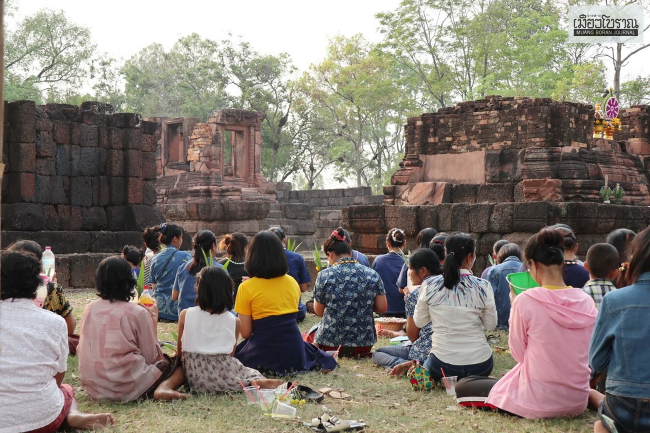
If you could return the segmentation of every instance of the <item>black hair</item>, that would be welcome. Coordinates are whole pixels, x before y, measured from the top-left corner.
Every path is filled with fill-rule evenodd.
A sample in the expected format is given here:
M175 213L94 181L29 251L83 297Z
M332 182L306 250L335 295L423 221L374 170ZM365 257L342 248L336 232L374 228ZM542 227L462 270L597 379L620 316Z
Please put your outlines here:
M112 302L121 301L129 301L134 297L136 281L133 276L131 266L123 257L117 256L111 256L101 261L97 269L95 279L95 284L98 296L102 299Z
M416 240L418 248L429 248L430 241L438 234L437 230L430 228L423 228L418 234Z
M430 275L440 275L442 271L438 257L435 252L430 249L426 248L419 248L413 252L410 256L409 261L409 267L414 270L418 270L422 268L426 268L429 271Z
M503 263L507 258L511 257L515 257L521 260L522 254L520 247L516 244L512 243L507 243L500 248L497 255L497 263Z
M406 241L406 236L402 229L396 228L392 228L388 233L386 237L386 241L393 247L401 248L405 245Z
M7 248L8 251L22 251L29 252L33 254L40 260L42 260L43 250L41 246L37 242L30 240L19 240Z
M612 231L606 238L606 243L613 245L617 249L621 263L629 261L630 254L629 253L629 248L630 244L636 235L634 231L627 229L623 228Z
M178 237L182 238L184 234L183 228L175 224L166 223L162 223L159 230L160 234L160 242L165 245L170 245L174 238Z
M617 249L612 245L608 243L597 243L590 247L587 253L586 261L589 268L589 273L597 278L606 278L612 271L617 269L620 265L620 258Z
M506 240L502 239L497 241L496 241L494 245L493 246L493 254L497 255L498 257L498 254L501 248L505 245L509 244L510 242Z
M441 232L436 235L430 242L428 247L437 255L439 262L443 262L445 258L445 242L448 237L448 233Z
M544 228L529 239L525 248L525 255L527 260L532 260L546 266L557 265L563 265L564 261L564 235L560 230L562 229Z
M137 248L135 246L125 245L122 251L123 257L130 263L135 266L140 266L143 259L145 255L145 251Z
M565 229L570 231L573 232L573 230L569 225L562 223L558 223L553 225L549 228L554 229Z
M160 238L160 226L152 226L154 227L149 227L144 230L142 235L145 246L155 252L157 252L161 249Z
M568 228L564 227L555 227L553 229L559 232L564 236L563 247L563 251L568 251L573 252L578 244L576 237L572 230Z
M245 252L248 245L248 238L244 234L236 232L236 233L229 234L224 237L219 244L219 248L222 250L225 250L232 260L236 262L243 262L245 259Z
M624 284L630 285L636 282L642 273L650 271L650 226L645 229L636 235L630 245L630 263L623 275Z
M340 227L336 230L339 230L345 238L348 245L352 246L351 236L350 235L348 231L341 227Z
M41 262L34 253L24 250L12 250L2 252L1 257L1 277L0 281L1 287L0 300L13 299L35 299L37 289L43 282L40 276L41 268Z
M197 274L196 287L197 296L196 299L196 304L201 310L208 311L212 314L220 314L226 311L232 310L234 303L233 295L234 285L232 278L221 268L214 266L206 266Z
M327 254L328 252L332 252L338 256L350 254L352 250L349 241L349 234L342 228L340 227L333 231L331 236L323 242L323 251Z
M444 286L449 289L453 289L457 285L460 280L460 267L465 259L470 254L474 254L475 250L475 241L468 233L455 233L448 237L445 243L445 249L446 255L443 268L444 280Z
M249 248L248 247L245 263L245 269L251 278L256 277L268 279L279 277L288 273L288 265L286 255L280 239L273 232L264 230L258 233L254 236Z
M275 234L281 241L285 239L286 236L283 229L281 227L275 226L277 227L272 227L267 230Z
M190 275L195 275L202 269L207 266L212 266L212 263L206 263L206 257L210 258L212 246L216 244L217 239L213 232L207 230L203 230L196 233L193 239L193 245L194 251L193 260L188 270Z

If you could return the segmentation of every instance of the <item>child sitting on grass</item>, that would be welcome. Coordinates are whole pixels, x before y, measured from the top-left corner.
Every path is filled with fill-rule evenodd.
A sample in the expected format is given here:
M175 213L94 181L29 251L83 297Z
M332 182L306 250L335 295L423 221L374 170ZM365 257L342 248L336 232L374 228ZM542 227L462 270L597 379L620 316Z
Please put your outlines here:
M198 306L185 309L180 313L178 329L178 352L182 357L184 370L187 382L193 391L210 393L242 390L241 385L273 389L281 385L284 381L265 379L259 371L245 366L233 356L240 331L240 319L229 313L234 304L233 295L234 284L229 275L221 268L213 266L203 268L197 277L196 287L197 295L196 302Z
M127 260L131 266L132 270L133 277L137 280L139 276L142 262L145 256L145 251L137 248L137 247L129 245L125 245L123 249L122 254L123 258Z
M587 260L584 264L584 268L589 272L590 279L582 289L593 298L596 308L599 309L604 296L611 291L616 289L611 280L617 276L619 265L619 255L617 249L613 246L607 243L598 243L590 247L587 253Z

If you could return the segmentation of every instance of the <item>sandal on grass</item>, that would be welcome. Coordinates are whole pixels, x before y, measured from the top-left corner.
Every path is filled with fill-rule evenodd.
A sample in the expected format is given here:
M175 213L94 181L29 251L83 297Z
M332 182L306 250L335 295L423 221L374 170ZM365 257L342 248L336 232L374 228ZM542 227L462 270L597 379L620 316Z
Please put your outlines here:
M310 402L319 403L323 401L325 397L323 393L316 391L309 387L302 385L298 385L294 388L295 392L299 394L301 400L303 399Z
M319 432L339 432L344 431L361 430L365 428L367 424L351 420L342 420L337 417L325 414L318 418L314 418L311 423L303 423L304 425L309 427L313 430Z
M352 396L349 394L336 390L332 388L326 387L327 388L322 388L318 390L319 392L324 394L335 399L350 399Z

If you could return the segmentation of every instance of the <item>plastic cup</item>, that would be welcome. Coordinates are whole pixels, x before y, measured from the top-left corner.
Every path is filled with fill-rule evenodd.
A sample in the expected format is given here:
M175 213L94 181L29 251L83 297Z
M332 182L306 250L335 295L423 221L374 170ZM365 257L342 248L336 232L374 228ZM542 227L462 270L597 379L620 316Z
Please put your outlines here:
M262 410L266 412L271 411L275 400L275 390L265 390L263 389L258 391L259 397L259 403Z
M455 388L457 381L457 376L448 376L442 378L442 382L445 387L447 394L451 396L456 396Z
M287 404L283 403L277 400L273 405L271 417L276 418L294 418L297 410L293 407Z
M250 387L246 387L243 389L247 400L248 405L255 404L259 404L260 398L259 394L259 390L258 388L253 386L248 386Z
M286 388L281 390L280 389L276 389L275 391L274 389L275 395L275 399L276 401L280 401L285 403L289 403L291 399L291 391L287 392Z

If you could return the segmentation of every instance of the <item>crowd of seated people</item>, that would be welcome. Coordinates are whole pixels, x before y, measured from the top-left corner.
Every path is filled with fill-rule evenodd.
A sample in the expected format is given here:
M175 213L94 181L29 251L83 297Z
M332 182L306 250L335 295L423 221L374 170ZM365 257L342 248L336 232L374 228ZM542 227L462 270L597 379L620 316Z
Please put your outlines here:
M149 398L163 400L190 398L181 388L206 393L241 391L242 385L273 389L286 381L282 377L312 371L329 372L337 367L336 357L370 358L392 376L403 377L418 368L433 384L448 376L457 376L456 394L459 405L489 409L529 419L579 416L589 407L599 412L594 431L650 432L650 379L644 354L650 332L646 314L650 311L650 227L638 234L622 228L587 250L584 263L578 259L578 238L571 228L562 224L545 228L530 238L524 247L500 239L493 247L494 264L479 277L473 275L477 254L476 240L468 233L439 233L431 227L419 232L416 251L408 253L406 232L395 227L386 234L386 253L371 260L352 248L351 234L339 226L320 246L329 266L321 270L315 279L310 309L322 320L308 343L297 327L308 311L300 298L312 282L303 256L286 248L287 237L279 226L262 231L249 240L243 233L227 234L220 242L210 230L199 231L192 240L192 253L181 250L186 231L178 225L165 223L143 231L144 248L126 246L122 254L103 259L96 272L95 287L98 298L85 307L78 332L65 291L51 278L43 307L35 305L36 289L41 285L42 247L33 241L18 241L2 253L2 297L0 303L0 402L9 410L0 412L0 426L11 431L55 431L60 428L97 429L114 424L112 415L80 413L72 387L63 383L68 355L77 353L82 390L93 400L127 402ZM508 332L509 351L517 364L499 379L493 378L494 355L485 333L498 328ZM178 322L177 354L168 357L160 348L157 330L158 321ZM404 331L376 330L374 318L378 315L407 319ZM508 276L526 270L537 285L515 295ZM156 301L152 306L138 302L136 285L141 269ZM401 336L407 341L393 346L375 347L379 337Z

